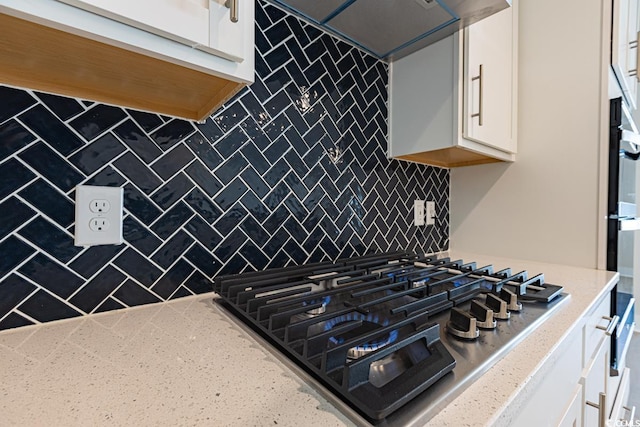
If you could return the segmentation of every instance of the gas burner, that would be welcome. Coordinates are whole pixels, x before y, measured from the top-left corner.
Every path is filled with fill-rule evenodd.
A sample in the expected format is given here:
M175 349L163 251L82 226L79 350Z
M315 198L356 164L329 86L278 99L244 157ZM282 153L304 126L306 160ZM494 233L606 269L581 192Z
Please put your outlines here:
M325 296L318 299L314 299L307 301L303 301L303 306L321 304L321 306L306 311L305 313L311 316L317 316L325 313L327 305L330 303L331 297L329 296Z
M335 336L329 337L329 342L333 345L340 345L355 337L372 332L380 328L388 325L389 321L385 319L381 319L377 316L370 315L366 315L356 312L334 318L325 323L325 330L330 330L339 326L343 326L352 322L362 322L361 325ZM355 360L396 341L398 337L398 331L394 330L376 339L356 346L349 349L346 356L351 360Z

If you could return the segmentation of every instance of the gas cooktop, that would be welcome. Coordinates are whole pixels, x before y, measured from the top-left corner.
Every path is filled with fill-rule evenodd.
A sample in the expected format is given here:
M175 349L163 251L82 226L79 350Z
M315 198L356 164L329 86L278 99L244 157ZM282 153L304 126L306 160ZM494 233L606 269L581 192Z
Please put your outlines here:
M215 290L221 297L219 303L361 416L375 425L403 425L419 420L423 423L434 415L537 325L546 319L567 296L562 287L545 283L542 273L529 278L527 271L514 273L509 269L494 272L492 266L478 267L474 262L396 252L340 260L335 263L319 263L215 278Z

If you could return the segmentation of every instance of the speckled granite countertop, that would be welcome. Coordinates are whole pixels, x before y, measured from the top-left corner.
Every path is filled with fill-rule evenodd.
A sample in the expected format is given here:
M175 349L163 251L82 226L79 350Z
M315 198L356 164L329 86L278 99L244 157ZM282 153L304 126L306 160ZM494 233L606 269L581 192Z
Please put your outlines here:
M338 410L221 312L212 302L213 293L170 302L0 332L0 425L21 426L81 425L254 426L335 426L352 424ZM577 321L614 285L616 276L609 272L522 261L501 259L452 251L451 257L477 261L478 265L493 264L496 269L510 267L515 271L526 269L531 274L544 273L547 283L563 284L572 297L563 307L430 421L429 425L448 426L508 425L517 404L527 398L531 384L559 343L574 330Z

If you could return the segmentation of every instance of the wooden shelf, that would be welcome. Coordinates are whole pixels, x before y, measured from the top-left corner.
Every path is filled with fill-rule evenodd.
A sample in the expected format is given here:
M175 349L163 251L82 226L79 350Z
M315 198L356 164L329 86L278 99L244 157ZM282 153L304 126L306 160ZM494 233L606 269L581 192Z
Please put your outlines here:
M411 154L409 155L396 156L395 158L414 162L427 164L439 167L448 168L493 163L503 161L492 157L464 149L460 147L452 147L448 148Z

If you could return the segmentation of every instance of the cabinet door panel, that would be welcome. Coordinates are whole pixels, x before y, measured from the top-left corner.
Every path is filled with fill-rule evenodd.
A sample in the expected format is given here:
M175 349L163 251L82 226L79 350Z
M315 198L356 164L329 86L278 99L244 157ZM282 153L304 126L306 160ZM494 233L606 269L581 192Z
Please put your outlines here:
M468 27L465 31L464 105L463 130L464 137L515 153L515 137L512 133L512 127L513 93L513 37L514 32L512 10L508 8ZM482 67L482 76L479 75Z
M565 412L562 417L558 423L558 427L578 427L582 426L582 386L578 385L569 403Z
M62 0L58 0L66 3L155 34L192 46L199 44L209 44L209 13L208 0Z
M584 414L583 418L585 427L597 427L599 418L600 411L605 411L607 419L610 412L614 396L611 396L607 387L609 372L610 348L610 336L604 336L598 350L590 361L585 370L586 375L583 379L584 383L584 394L585 400L584 407ZM600 393L606 393L606 408L596 408L586 403L589 402L598 405Z
M210 18L209 37L208 44L196 47L237 62L242 62L246 56L244 51L245 39L251 32L253 25L252 0L237 0L238 10L238 18L237 22L232 22L231 17L231 9L225 6L225 0L209 0Z

